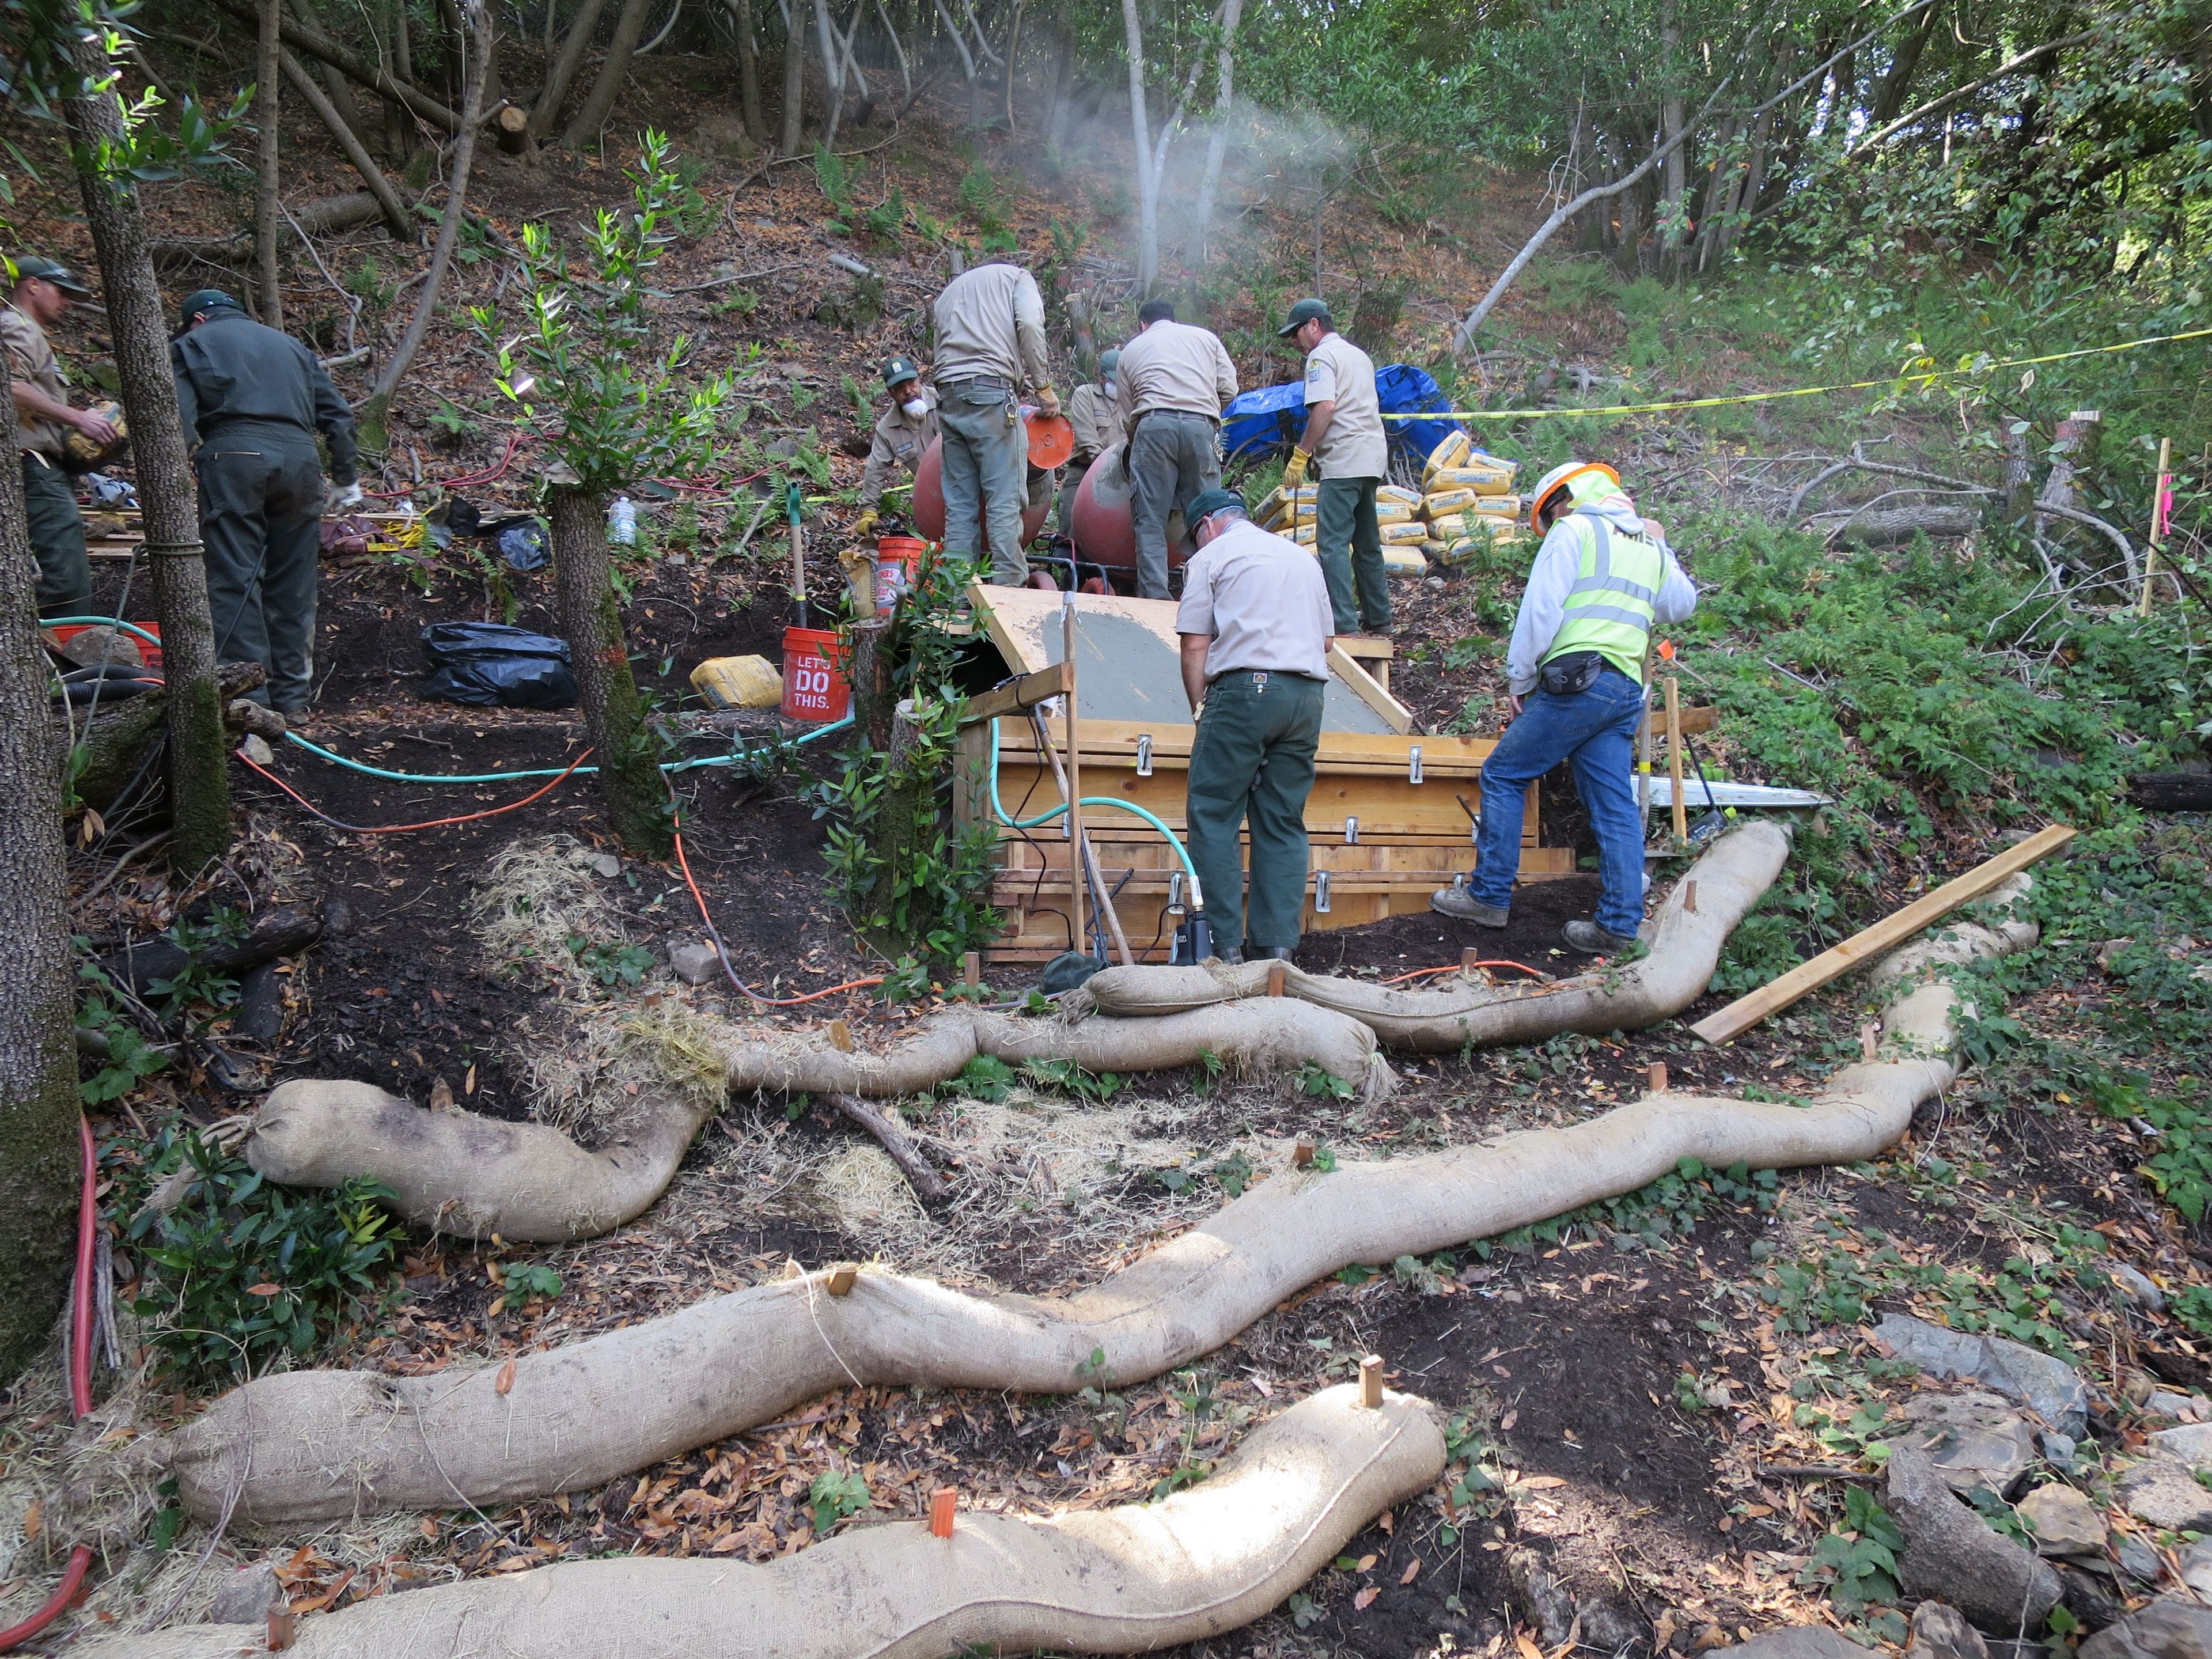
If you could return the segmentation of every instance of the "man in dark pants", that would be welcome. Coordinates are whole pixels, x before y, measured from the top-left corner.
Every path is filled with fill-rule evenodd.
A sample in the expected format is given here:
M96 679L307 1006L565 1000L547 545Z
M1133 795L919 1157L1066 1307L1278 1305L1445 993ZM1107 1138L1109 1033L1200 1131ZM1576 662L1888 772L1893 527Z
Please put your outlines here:
M1309 421L1281 477L1285 490L1304 484L1310 463L1320 468L1316 518L1316 549L1329 590L1337 632L1348 635L1356 624L1367 635L1387 635L1392 622L1392 607L1380 538L1376 494L1388 471L1388 436L1381 416L1374 362L1368 355L1336 331L1324 301L1313 297L1296 302L1278 337L1292 338L1306 354L1304 391Z
M1139 307L1140 332L1122 349L1116 369L1127 441L1122 462L1133 489L1133 508L1139 596L1163 599L1169 595L1170 556L1166 529L1170 513L1220 484L1218 431L1223 408L1238 392L1237 371L1220 340L1207 329L1178 323L1171 302L1153 299Z
M1188 509L1198 551L1187 566L1177 618L1182 683L1198 721L1189 764L1186 817L1191 852L1218 957L1227 962L1291 957L1299 938L1310 859L1304 809L1313 782L1332 635L1328 588L1316 561L1303 547L1251 525L1236 493L1217 488L1195 496ZM1250 845L1249 893L1239 915L1244 884L1238 832L1248 823Z
M259 661L267 672L266 700L283 714L304 713L311 696L319 535L325 492L314 441L318 430L327 439L335 491L327 505L342 512L363 500L356 477L355 424L349 409L312 353L289 336L246 319L231 295L203 289L185 301L182 329L170 352L187 442L196 441L201 526L219 661Z
M30 544L39 567L36 595L41 617L85 615L91 603L92 587L84 524L64 465L67 435L73 429L102 449L116 440L115 426L96 412L72 409L67 403L64 378L46 333L64 317L72 301L90 297L88 290L66 266L48 258L27 257L18 260L11 303L0 310L0 347L7 352Z
M1432 894L1432 909L1488 927L1505 927L1520 855L1526 788L1562 761L1569 762L1599 844L1602 890L1595 921L1570 921L1563 932L1569 946L1594 954L1619 954L1635 945L1644 913L1644 830L1631 780L1632 738L1646 704L1644 664L1652 627L1687 618L1694 611L1698 591L1680 568L1660 524L1640 516L1610 465L1570 462L1545 475L1530 495L1532 526L1545 536L1526 586L1506 658L1512 721L1483 767L1476 864L1465 883Z

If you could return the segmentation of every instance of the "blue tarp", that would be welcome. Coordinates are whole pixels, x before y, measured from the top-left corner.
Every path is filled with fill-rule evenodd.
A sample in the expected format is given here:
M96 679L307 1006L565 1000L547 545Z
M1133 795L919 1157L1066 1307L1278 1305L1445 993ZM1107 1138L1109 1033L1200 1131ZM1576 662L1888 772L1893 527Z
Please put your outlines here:
M1279 445L1286 449L1294 443L1304 425L1304 383L1296 381L1240 394L1224 409L1222 441L1226 457L1255 453ZM1385 414L1447 410L1450 406L1432 376L1414 366L1400 363L1379 368L1376 380L1379 404ZM1457 422L1443 419L1386 422L1394 447L1404 449L1418 459L1425 458L1449 433L1461 429Z

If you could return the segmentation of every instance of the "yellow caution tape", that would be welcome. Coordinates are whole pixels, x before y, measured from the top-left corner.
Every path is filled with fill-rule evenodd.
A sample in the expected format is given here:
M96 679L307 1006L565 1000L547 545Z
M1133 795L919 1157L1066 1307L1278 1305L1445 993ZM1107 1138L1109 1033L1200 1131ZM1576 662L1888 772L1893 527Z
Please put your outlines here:
M2114 354L2156 344L2174 343L2212 336L2212 326L2163 336L2150 337L2105 346L1946 369L1904 374L1879 380L1675 401L1633 404L1492 410L1432 410L1382 414L1383 420L1510 420L1578 416L1638 414L1752 404L1850 391L1919 386L1923 390L1941 380L2035 366L2093 356Z

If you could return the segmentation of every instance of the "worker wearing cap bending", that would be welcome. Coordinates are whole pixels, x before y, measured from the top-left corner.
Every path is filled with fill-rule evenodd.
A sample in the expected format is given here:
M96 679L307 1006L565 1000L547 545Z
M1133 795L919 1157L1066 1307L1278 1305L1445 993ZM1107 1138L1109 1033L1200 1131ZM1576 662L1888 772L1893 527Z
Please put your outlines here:
M942 437L942 487L945 510L945 552L951 558L975 559L979 527L988 538L992 583L1019 586L1029 576L1022 543L1022 522L1030 492L1027 431L1018 405L1023 387L1030 386L1036 406L1048 416L1060 414L1060 402L1050 383L1042 296L1033 276L1015 264L995 261L973 267L945 286L934 304L938 415Z
M1376 508L1376 493L1388 471L1388 437L1381 417L1374 361L1337 331L1324 301L1312 297L1296 302L1278 337L1293 339L1305 353L1304 399L1309 420L1282 477L1286 490L1304 484L1310 465L1319 466L1316 546L1330 592L1335 626L1339 633L1387 634L1393 618Z
M1183 685L1198 721L1188 765L1187 816L1190 850L1217 955L1227 962L1291 956L1299 939L1310 860L1304 813L1312 783L1333 637L1328 591L1318 566L1304 548L1249 523L1241 497L1217 488L1197 495L1187 508L1197 550L1187 566L1176 619ZM1249 830L1249 896L1240 855L1240 827Z
M42 617L84 615L92 603L92 587L84 524L66 467L67 440L74 431L99 448L105 448L118 436L115 424L97 412L71 409L67 400L64 375L46 331L60 322L73 301L88 298L90 293L66 266L51 259L27 257L17 261L11 304L0 308L0 347L7 353L29 538L38 568L36 599Z
M1074 447L1064 473L1057 510L1059 532L1074 543L1073 514L1075 498L1081 482L1100 453L1120 441L1121 421L1118 399L1117 368L1121 353L1111 348L1099 355L1097 380L1078 385L1068 401L1066 411L1074 434Z
M1218 432L1223 408L1238 392L1237 371L1220 340L1209 330L1178 322L1170 302L1155 299L1139 307L1140 332L1122 349L1118 371L1127 444L1124 463L1133 487L1139 596L1161 599L1168 596L1169 559L1166 531L1169 516L1202 493L1220 487Z
M1564 931L1570 946L1596 954L1614 954L1634 945L1643 916L1644 832L1632 781L1633 736L1645 708L1644 661L1653 625L1684 620L1694 611L1698 592L1668 545L1663 526L1639 516L1611 466L1571 462L1546 474L1529 497L1533 526L1544 536L1524 592L1506 658L1512 721L1482 769L1476 864L1466 884L1432 895L1433 909L1492 928L1505 927L1520 852L1526 788L1563 761L1570 763L1599 844L1602 891L1595 921L1571 921Z
M247 319L232 295L208 289L188 296L170 356L186 442L195 443L201 529L218 660L260 662L267 672L265 698L282 714L304 713L311 696L320 522L326 494L314 441L319 430L327 441L333 483L328 506L342 512L364 499L356 478L355 423L349 410L314 356L291 337Z
M879 520L878 506L886 489L887 476L894 467L903 466L909 473L917 469L921 454L939 433L935 401L921 380L919 367L911 360L896 356L883 365L883 380L890 401L874 425L872 447L866 463L860 495L860 514L853 529L854 536L864 538L873 532Z

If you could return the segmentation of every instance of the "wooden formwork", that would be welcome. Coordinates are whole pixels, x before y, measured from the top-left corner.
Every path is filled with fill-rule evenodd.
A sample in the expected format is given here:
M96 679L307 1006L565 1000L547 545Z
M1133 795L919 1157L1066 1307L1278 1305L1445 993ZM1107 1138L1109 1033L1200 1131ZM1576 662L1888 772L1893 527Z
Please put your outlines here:
M1326 896L1310 877L1302 927L1310 932L1353 926L1426 909L1431 891L1471 866L1480 763L1495 745L1488 740L1452 737L1324 733L1316 757L1316 780L1305 814L1313 872L1328 875ZM1006 915L1007 930L989 954L998 962L1040 962L1070 947L1070 852L1060 819L1025 831L1000 828L1003 862L991 900ZM1194 728L1087 720L1079 722L1083 795L1132 800L1184 835L1188 763ZM1084 823L1133 951L1143 959L1164 962L1176 920L1168 915L1171 881L1182 866L1163 836L1145 821L1109 807L1086 806ZM1012 818L1036 817L1064 799L1030 717L998 720L1000 800ZM955 817L963 824L995 821L988 797L993 721L964 728L954 788ZM1522 880L1572 873L1573 851L1537 845L1536 793L1531 788L1519 867ZM1139 737L1150 737L1150 776L1138 771ZM1054 716L1045 723L1055 746L1065 745L1065 720ZM1413 751L1419 751L1420 781L1412 781Z

